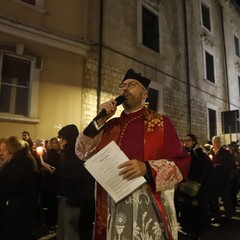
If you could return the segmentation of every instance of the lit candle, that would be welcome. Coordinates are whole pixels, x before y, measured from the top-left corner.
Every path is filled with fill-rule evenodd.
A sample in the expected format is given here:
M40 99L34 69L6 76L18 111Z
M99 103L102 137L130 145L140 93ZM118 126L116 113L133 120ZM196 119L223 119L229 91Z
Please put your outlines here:
M38 146L36 149L36 151L39 156L42 163L43 163L43 157L42 159L43 153L43 147L42 146Z
M37 154L40 156L44 155L43 154L43 147L42 146L38 146L36 149Z

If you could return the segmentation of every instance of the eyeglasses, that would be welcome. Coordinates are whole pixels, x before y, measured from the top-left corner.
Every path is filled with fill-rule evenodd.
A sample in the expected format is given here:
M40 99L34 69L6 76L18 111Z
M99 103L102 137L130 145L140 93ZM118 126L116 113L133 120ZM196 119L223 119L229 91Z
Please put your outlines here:
M119 85L119 89L121 90L126 87L129 89L132 89L136 87L136 85L140 85L136 82L130 82L126 83L122 83Z

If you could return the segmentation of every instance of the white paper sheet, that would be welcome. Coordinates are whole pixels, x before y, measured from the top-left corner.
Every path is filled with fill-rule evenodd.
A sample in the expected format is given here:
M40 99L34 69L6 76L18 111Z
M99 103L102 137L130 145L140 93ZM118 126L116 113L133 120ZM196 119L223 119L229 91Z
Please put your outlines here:
M85 163L86 168L96 180L108 193L114 200L116 203L122 199L127 196L140 186L146 181L144 177L139 177L135 179L128 181L122 179L122 176L119 176L118 173L120 171L117 167L122 163L129 160L124 153L114 141L110 143L89 159Z

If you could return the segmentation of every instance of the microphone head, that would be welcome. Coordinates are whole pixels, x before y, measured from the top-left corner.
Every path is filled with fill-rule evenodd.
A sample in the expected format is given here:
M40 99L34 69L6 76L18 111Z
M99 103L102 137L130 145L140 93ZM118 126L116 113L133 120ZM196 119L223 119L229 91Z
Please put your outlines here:
M117 106L123 103L126 99L123 95L118 96L115 100L116 102L116 104Z

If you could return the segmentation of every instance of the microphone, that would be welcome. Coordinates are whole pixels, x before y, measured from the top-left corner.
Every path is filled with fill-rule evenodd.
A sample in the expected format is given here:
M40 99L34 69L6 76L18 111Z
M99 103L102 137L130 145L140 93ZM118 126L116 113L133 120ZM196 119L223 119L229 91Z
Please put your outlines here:
M105 117L107 114L106 109L102 109L93 120L94 121L96 121L103 117ZM125 101L125 97L122 95L118 96L116 99L115 97L116 105L117 106L121 104Z

